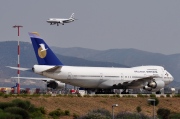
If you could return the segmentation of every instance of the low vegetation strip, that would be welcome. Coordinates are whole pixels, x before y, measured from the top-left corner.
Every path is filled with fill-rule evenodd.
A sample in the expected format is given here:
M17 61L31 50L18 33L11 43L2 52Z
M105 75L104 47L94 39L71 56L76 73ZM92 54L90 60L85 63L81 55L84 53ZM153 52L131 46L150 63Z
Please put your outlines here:
M64 96L60 95L61 96L40 95L30 95L32 96L26 95L28 96L22 95L3 95L5 96L0 96L0 102L2 103L11 102L16 99L18 99L29 102L37 108L46 112L45 114L46 118L48 116L60 115L65 117L63 118L72 118L82 116L88 114L90 110L104 109L110 112L112 111L112 104L118 104L119 106L114 108L114 112L115 114L119 114L121 112L129 112L133 114L140 113L147 116L152 116L153 114L153 105L151 105L146 101L150 98L156 98L159 100L159 104L155 107L156 113L158 109L167 109L171 111L169 112L176 114L180 113L180 109L179 96L169 97L154 97L153 95L149 96L138 97L136 98L130 96L122 97L116 96L118 95L112 96L99 96L101 95L93 96L83 96L85 97L80 96L68 95ZM6 109L10 111L14 109ZM29 114L30 116L33 114Z

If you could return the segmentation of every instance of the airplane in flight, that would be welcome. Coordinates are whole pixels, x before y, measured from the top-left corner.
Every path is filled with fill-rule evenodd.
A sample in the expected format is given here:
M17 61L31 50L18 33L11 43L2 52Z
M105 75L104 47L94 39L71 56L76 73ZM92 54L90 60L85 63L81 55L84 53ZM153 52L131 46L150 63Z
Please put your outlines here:
M63 65L63 64L56 56L50 48L45 42L39 35L37 32L31 32L33 33L29 33L38 63L38 65L34 65L31 70L31 68L22 68L7 66L11 68L24 71L33 71L33 72L46 77L51 78L58 81L75 86L82 87L88 89L96 89L97 93L102 91L102 89L107 93L112 92L113 89L123 89L123 94L124 94L128 93L126 89L143 89L152 92L159 92L160 94L160 90L173 81L173 76L166 70L161 66L150 65L144 66L140 66L128 68L124 68L104 67L97 67L75 66L69 66Z
M73 14L69 17L71 18L65 18L67 19L63 18L50 18L46 21L49 23L51 24L49 25L53 25L57 24L58 27L60 23L61 24L64 25L64 23L69 23L75 21L73 20L78 20L74 18L74 13L71 13Z

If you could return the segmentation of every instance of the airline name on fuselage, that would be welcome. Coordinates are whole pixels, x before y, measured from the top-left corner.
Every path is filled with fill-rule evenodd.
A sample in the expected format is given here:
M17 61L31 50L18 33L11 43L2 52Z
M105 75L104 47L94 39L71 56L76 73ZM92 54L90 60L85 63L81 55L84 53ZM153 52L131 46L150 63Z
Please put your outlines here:
M138 73L159 73L156 71L144 71L136 70L133 72Z

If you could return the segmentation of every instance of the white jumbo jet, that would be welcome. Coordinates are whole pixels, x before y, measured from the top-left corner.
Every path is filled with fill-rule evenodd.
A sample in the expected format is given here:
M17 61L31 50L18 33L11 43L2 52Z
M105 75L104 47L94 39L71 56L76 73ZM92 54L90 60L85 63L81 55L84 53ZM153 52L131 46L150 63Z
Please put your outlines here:
M73 20L78 20L74 18L74 13L71 14L73 15L69 16L71 17L67 19L61 18L50 18L46 21L49 23L51 24L49 25L53 25L57 24L58 27L59 25L60 24L64 25L64 23L69 23L75 21Z
M62 64L62 63L56 56L49 47L39 35L37 32L31 32L33 33L29 33L36 56L38 63L38 65L34 65L32 69L28 68L23 68L11 67L9 68L26 71L30 70L34 71L33 72L43 76L57 80L70 85L81 87L88 89L96 89L98 90L103 89L107 91L108 92L112 90L113 89L123 89L125 90L121 93L126 93L126 89L142 89L153 92L158 92L167 85L171 82L173 81L173 76L166 70L161 66L140 66L128 68L124 68L104 67L97 67L67 66Z

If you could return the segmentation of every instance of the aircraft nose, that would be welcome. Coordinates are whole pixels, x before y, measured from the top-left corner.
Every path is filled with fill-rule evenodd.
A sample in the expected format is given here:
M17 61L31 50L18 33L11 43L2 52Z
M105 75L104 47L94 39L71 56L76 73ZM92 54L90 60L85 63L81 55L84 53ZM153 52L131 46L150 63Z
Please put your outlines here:
M174 77L168 72L170 74L170 78L169 80L171 83L174 79Z
M48 20L45 22L49 22L49 20Z
M172 76L170 81L172 82L174 79L174 77Z

